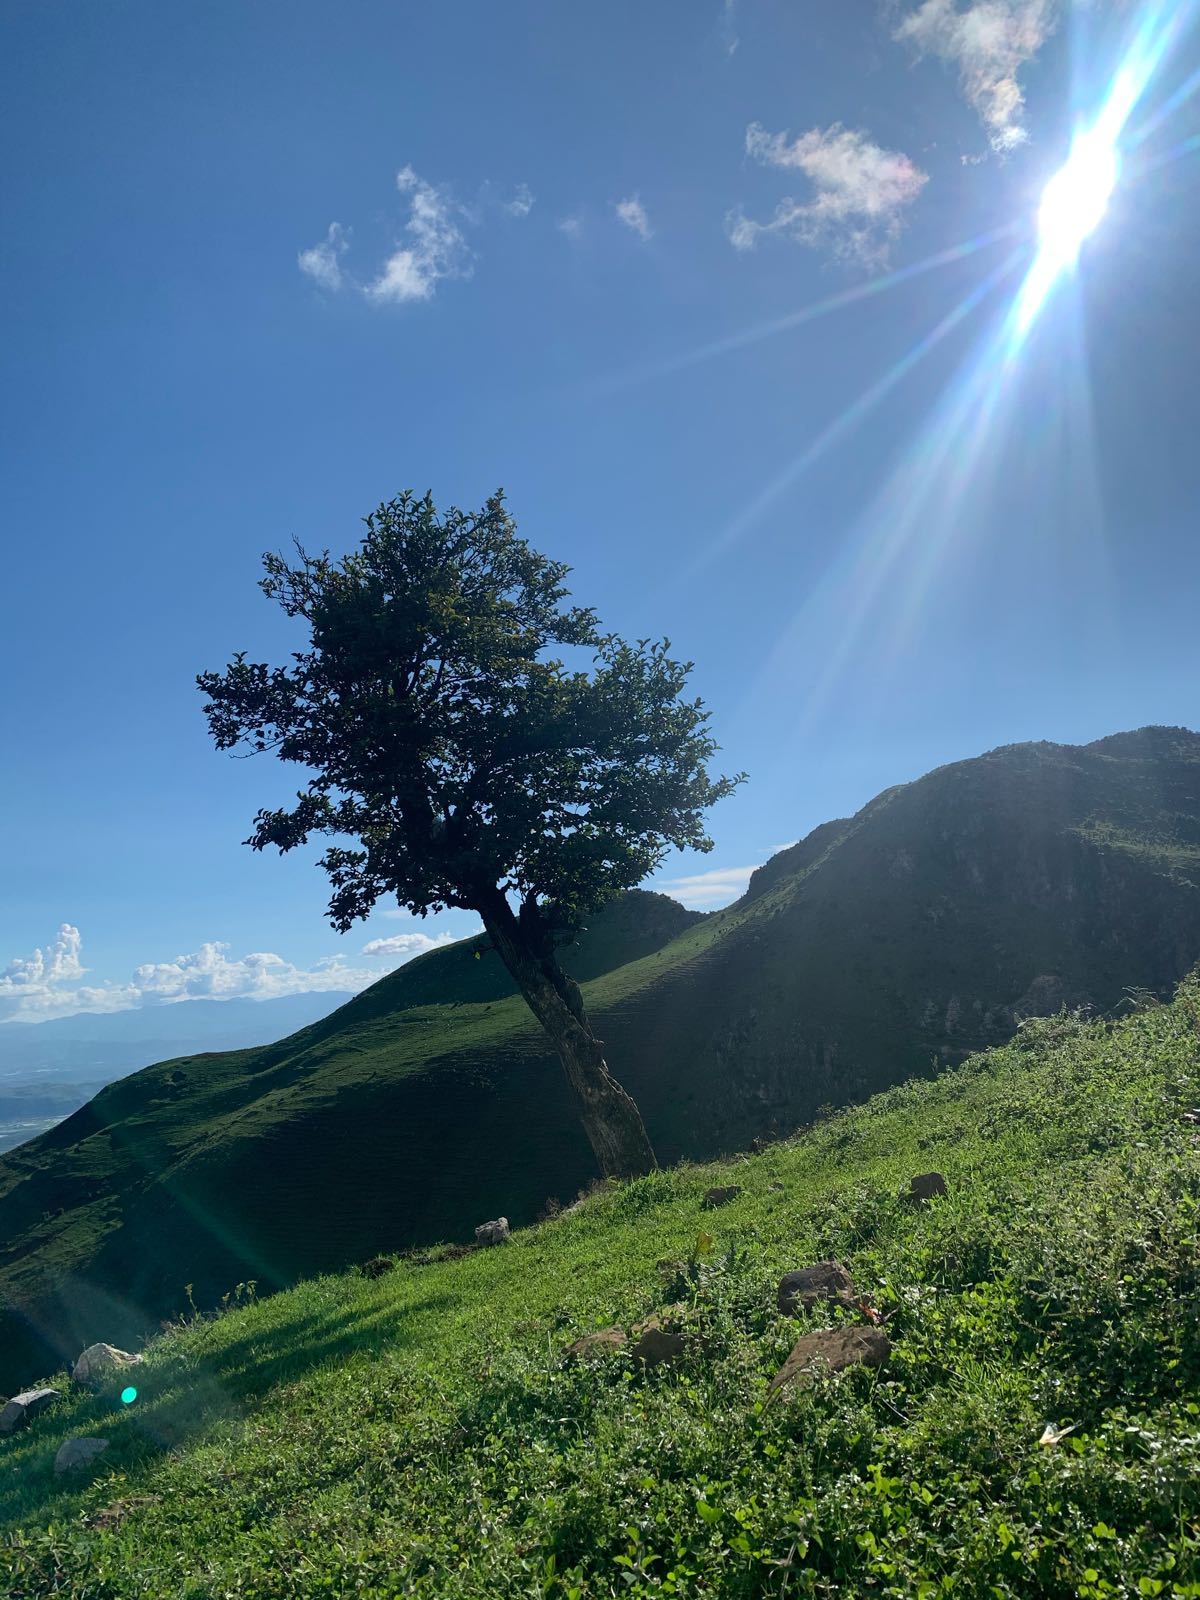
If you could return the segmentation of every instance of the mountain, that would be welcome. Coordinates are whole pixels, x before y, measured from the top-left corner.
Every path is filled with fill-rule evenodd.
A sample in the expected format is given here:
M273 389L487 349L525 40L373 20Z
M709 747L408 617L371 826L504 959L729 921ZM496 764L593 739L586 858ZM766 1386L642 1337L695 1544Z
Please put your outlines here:
M1079 746L1010 745L884 792L852 818L825 825L761 869L737 904L681 926L662 897L631 898L570 955L615 1072L638 1101L661 1161L708 1157L810 1120L823 1105L851 1101L1010 1037L1020 1017L1080 1005L1111 1012L1136 988L1166 993L1200 956L1200 735L1180 728L1148 728ZM186 1282L202 1305L249 1277L263 1290L379 1252L441 1238L470 1238L474 1223L499 1214L526 1223L549 1197L568 1198L593 1174L589 1151L555 1059L482 939L433 952L401 968L326 1018L270 1047L167 1061L111 1086L52 1131L0 1159L0 1344L11 1351L0 1385L46 1368L49 1330L65 1342L128 1338L181 1305ZM641 917L655 924L638 944Z
M1190 1110L1200 1097L1200 972L1182 982L1175 999L1108 1022L1032 1021L1009 1043L926 1082L909 1082L727 1166L682 1166L598 1193L493 1250L424 1253L376 1276L346 1269L263 1299L232 1283L229 1310L153 1334L138 1367L87 1386L53 1363L34 1374L62 1397L0 1445L0 1555L12 1600L147 1600L147 1596L404 1597L420 1600L817 1596L1045 1600L1196 1596L1200 1574L1200 1287L1194 1238L1200 1179ZM782 1276L832 1257L853 1275L854 1302L778 1308ZM884 1362L770 1389L791 1353L795 1370L815 1346ZM90 1469L56 1477L52 1463L68 1441L100 1436L108 1446ZM647 1353L668 1357L646 1375L628 1348L648 1315L667 1327ZM911 1179L938 1172L946 1193L916 1204ZM589 1360L569 1360L568 1348L603 1328ZM714 1186L729 1203L705 1207Z

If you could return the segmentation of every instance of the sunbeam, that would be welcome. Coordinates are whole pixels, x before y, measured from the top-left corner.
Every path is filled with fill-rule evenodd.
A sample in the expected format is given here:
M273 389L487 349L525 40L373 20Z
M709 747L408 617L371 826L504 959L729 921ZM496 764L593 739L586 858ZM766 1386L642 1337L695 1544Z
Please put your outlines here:
M824 428L805 450L782 470L709 544L693 563L688 576L695 575L745 532L783 491L793 483L867 416L902 379L975 309L1000 282L1010 274L1020 259L1018 254L1011 255L990 273L938 322L935 327L894 363L883 375Z
M1021 225L1011 223L945 249L906 266L841 291L784 316L754 326L657 363L601 379L589 386L589 392L600 395L618 392L629 387L671 375L713 358L796 329L828 315L874 297L943 266L951 265L992 245L1014 237Z
M806 694L802 719L809 723L829 701L852 661L861 659L869 638L873 681L886 682L889 668L928 605L930 591L954 541L970 526L969 504L982 493L985 460L994 469L1013 442L1041 448L1041 435L1052 433L1058 441L1062 470L1071 478L1082 502L1098 507L1083 333L1077 304L1066 362L1056 366L1066 385L1060 395L1031 390L1026 397L1036 412L1011 404L1024 364L1017 360L1036 319L1063 278L1070 278L1084 238L1098 224L1120 172L1121 135L1156 71L1194 13L1196 3L1168 6L1157 1L1141 11L1098 114L1077 134L1067 164L1046 186L1036 253L1012 301L939 401L836 559L830 563L774 647L762 672L746 691L748 700L792 671L791 653L819 615L837 615L838 629ZM893 386L899 373L893 369L749 506L719 543L725 544L822 449ZM920 346L899 364L906 371L924 350ZM964 307L957 307L948 320L959 320Z
M1100 222L1120 173L1121 141L1126 125L1168 51L1185 28L1195 9L1194 0L1182 3L1159 0L1144 7L1100 109L1090 125L1076 132L1067 161L1046 185L1039 215L1039 249L1014 303L1009 332L1011 352L1019 348L1059 280L1074 269L1084 240Z

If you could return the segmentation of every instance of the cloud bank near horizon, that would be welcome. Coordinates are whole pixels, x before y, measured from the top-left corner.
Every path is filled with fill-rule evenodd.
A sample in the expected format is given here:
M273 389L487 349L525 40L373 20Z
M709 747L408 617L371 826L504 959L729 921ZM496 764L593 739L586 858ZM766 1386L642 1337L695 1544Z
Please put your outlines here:
M368 941L359 953L374 964L358 966L340 954L323 958L308 968L299 967L273 952L253 952L231 960L227 941L204 941L197 950L167 961L139 964L127 982L83 983L89 971L81 962L82 939L79 928L64 922L50 943L14 960L0 973L0 1023L44 1021L81 1012L112 1012L170 1004L191 999L272 999L300 993L331 991L358 993L412 958L471 935L408 932Z

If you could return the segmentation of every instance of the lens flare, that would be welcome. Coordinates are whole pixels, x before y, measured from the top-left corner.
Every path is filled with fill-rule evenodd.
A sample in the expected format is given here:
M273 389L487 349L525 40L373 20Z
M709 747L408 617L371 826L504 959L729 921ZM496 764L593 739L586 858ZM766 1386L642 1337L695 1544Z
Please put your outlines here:
M1118 178L1119 160L1116 149L1103 136L1100 130L1094 129L1077 137L1067 162L1049 182L1044 190L1038 220L1041 248L1052 259L1066 266L1075 260L1085 238L1092 233L1102 220Z
M1120 173L1120 149L1129 119L1167 54L1195 18L1196 0L1149 0L1138 13L1121 60L1093 122L1076 134L1067 162L1045 187L1039 215L1039 247L1014 304L1008 336L1008 355L1015 355L1055 286L1075 267L1083 241L1101 221Z
M137 1398L138 1392L135 1387L129 1386L122 1390L120 1397L121 1401L125 1404L132 1404Z

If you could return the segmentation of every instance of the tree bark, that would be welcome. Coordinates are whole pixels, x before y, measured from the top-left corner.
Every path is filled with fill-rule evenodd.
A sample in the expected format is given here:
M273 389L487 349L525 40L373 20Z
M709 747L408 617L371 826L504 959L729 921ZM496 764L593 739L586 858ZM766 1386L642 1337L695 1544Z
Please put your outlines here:
M536 940L513 911L499 890L479 910L492 943L560 1057L569 1084L577 1100L583 1125L603 1176L624 1179L642 1176L658 1166L637 1105L609 1072L600 1041L593 1035L577 984L561 968L549 941Z

